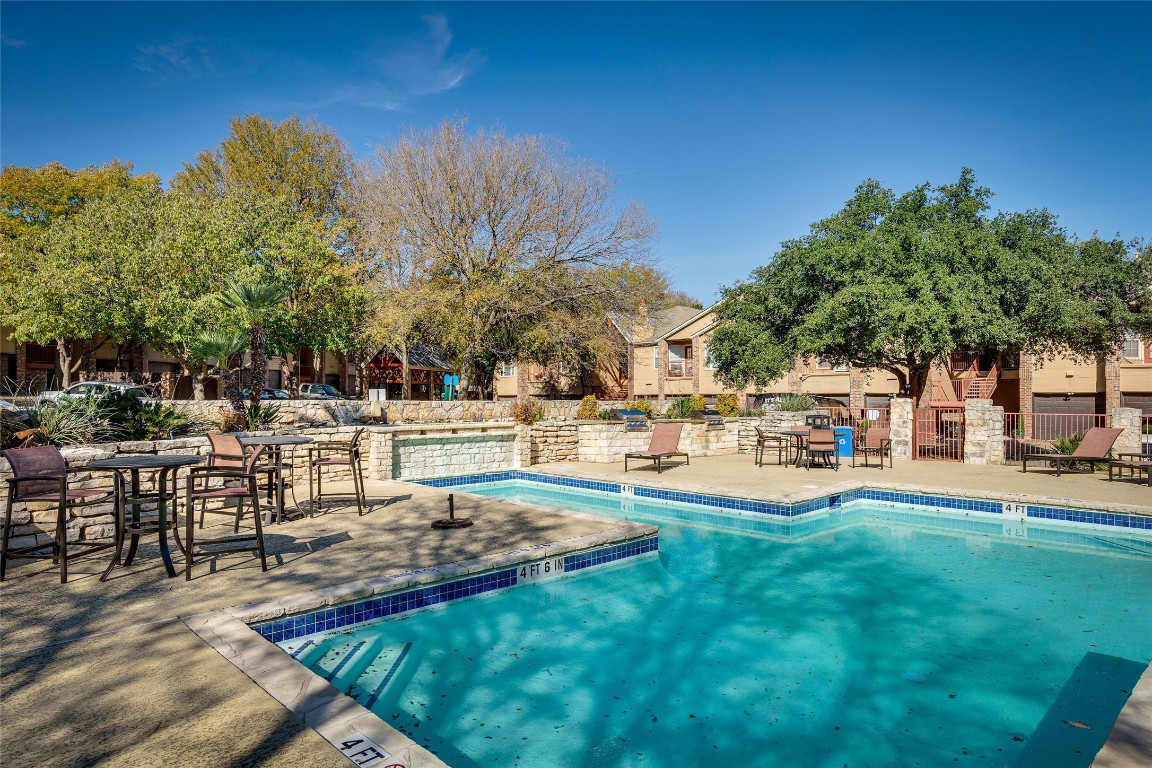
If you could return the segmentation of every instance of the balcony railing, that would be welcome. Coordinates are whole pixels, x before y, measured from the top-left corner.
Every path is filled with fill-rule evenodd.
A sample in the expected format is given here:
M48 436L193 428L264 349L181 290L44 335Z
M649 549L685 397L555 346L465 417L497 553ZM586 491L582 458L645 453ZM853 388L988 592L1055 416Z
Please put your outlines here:
M668 362L665 374L665 378L681 378L694 376L695 372L695 360L673 360Z

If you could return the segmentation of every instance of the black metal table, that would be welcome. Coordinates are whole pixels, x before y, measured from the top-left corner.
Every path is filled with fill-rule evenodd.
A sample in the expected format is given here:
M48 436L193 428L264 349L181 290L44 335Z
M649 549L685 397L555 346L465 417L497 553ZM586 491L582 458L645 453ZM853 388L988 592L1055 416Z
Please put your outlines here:
M265 515L265 522L283 522L285 503L285 487L292 489L293 505L297 511L303 514L295 497L294 483L285 483L284 472L284 447L288 446L293 447L313 442L313 438L300 435L293 436L285 435L270 435L266 436L251 436L238 438L242 446L264 446L268 448L272 465L274 469L274 488L270 486L268 490L273 502L272 507Z
M799 467L805 440L810 436L811 427L798 427L793 429L781 430L776 434L787 436L792 439L795 444L796 454L796 458L793 465Z
M133 454L89 462L87 467L114 471L116 479L116 530L115 555L99 580L104 581L114 566L121 564L121 557L125 536L130 536L129 550L122 564L130 565L136 553L140 535L157 531L161 555L168 577L176 577L167 540L168 518L168 502L176 496L176 474L179 468L204 462L204 457L193 455L161 455ZM140 475L142 471L154 470L158 473L155 493L142 493L140 485ZM154 522L141 522L139 508L154 501L157 505L158 519ZM177 545L183 549L177 532L176 537ZM124 472L129 472L129 480L125 479ZM168 491L170 477L172 490Z

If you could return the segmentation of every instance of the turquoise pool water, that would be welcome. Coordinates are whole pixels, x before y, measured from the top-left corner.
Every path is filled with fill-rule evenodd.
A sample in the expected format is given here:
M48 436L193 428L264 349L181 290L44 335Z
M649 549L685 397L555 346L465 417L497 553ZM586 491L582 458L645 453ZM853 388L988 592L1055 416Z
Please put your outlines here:
M454 604L429 612L281 645L452 766L945 766L1089 766L1114 719L1152 655L1152 538L971 518L863 505L793 523L520 481L507 481L457 489L659 524L660 555Z

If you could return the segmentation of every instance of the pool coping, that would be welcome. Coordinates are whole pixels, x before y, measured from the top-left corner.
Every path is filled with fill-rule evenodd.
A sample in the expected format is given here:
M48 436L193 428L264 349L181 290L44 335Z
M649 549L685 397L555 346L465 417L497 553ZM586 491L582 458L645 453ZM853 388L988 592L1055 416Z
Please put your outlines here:
M517 566L658 537L657 526L618 520L616 527L594 533L431 567L355 581L267 601L246 604L181 618L188 628L356 765L449 768L444 762L307 667L258 632L252 625L377 596L395 595L407 589L443 583ZM549 508L553 513L605 521L605 517Z

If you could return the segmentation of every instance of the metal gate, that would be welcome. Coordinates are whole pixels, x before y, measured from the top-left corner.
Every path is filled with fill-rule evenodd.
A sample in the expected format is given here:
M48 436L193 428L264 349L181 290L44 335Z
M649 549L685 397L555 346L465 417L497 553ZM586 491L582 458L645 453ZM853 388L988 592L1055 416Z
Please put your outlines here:
M964 404L956 406L936 406L924 408L914 408L914 458L947 461L963 461L965 422Z

